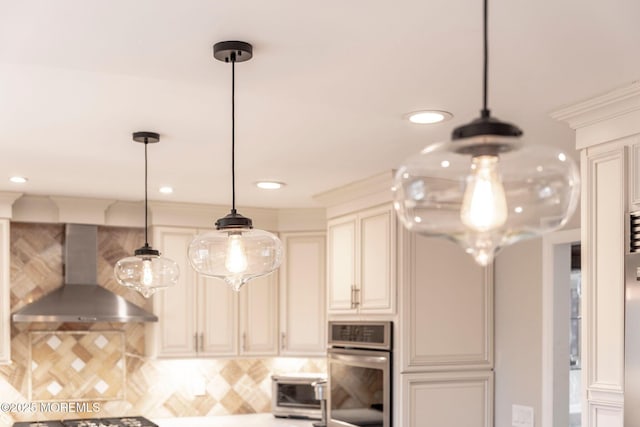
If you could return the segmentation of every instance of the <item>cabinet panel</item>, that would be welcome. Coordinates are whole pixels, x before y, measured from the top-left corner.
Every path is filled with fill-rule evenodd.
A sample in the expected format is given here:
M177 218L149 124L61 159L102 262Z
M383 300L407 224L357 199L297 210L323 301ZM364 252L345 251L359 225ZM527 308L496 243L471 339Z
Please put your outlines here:
M329 312L353 312L354 308L352 305L352 290L356 280L355 276L356 266L356 216L349 216L336 221L329 222L328 229L328 306Z
M240 326L241 333L240 340L240 355L274 355L278 352L277 293L277 271L266 276L254 279L249 282L240 290L240 311L241 315Z
M624 291L625 205L625 177L624 146L614 150L584 159L583 170L587 172L586 186L587 190L583 196L583 207L586 207L586 222L587 238L583 240L587 261L583 275L586 290L583 304L586 308L586 339L584 343L588 347L585 361L587 372L587 387L591 390L597 390L623 392L624 354L624 307L625 295Z
M629 205L631 211L635 211L640 210L640 136L634 136L631 144L629 148L630 154L629 189Z
M10 219L0 219L0 364L11 363L11 357L10 346L11 342L10 335L11 322L10 303Z
M180 357L193 356L196 351L196 312L194 308L195 294L195 273L191 267L186 256L188 246L195 234L195 230L174 228L164 228L155 233L154 243L160 248L162 255L175 261L179 265L180 275L177 285L161 290L154 295L154 311L159 319L157 326L158 356L163 357Z
M403 404L401 425L407 427L488 427L493 426L492 396L493 392L493 374L490 370L485 372L463 372L419 374L402 374L402 382Z
M279 276L280 280L281 340L281 355L324 355L326 350L325 281L325 233L292 233L282 235L284 250L284 257Z
M238 294L229 286L219 279L200 277L198 281L199 324L199 354L211 356L228 356L237 354L238 320Z
M393 312L395 300L395 262L395 253L391 253L395 245L395 230L393 216L389 206L382 209L368 211L360 216L360 278L358 286L360 307L360 312Z
M406 284L404 292L404 322L406 326L403 332L404 353L403 368L409 370L438 370L490 368L492 364L492 344L493 328L492 313L493 281L490 269L480 267L463 251L456 245L446 240L422 236L405 231L404 263Z
M624 417L623 406L609 403L599 403L590 401L588 405L588 420L583 420L585 426L598 427L619 427L624 425Z

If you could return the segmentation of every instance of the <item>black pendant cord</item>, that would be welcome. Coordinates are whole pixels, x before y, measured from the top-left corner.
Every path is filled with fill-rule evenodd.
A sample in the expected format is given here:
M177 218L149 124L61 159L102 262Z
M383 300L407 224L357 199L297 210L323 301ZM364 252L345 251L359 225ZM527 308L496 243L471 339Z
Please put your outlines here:
M232 164L232 211L231 209L232 214L236 214L236 205L235 182L235 67L236 57L235 52L232 52L230 56L231 57L232 71L232 148L231 162Z
M484 0L483 3L483 72L483 107L481 113L481 117L490 117L490 111L487 106L488 102L488 0Z
M145 203L144 207L145 211L145 247L149 247L148 238L148 165L147 152L148 140L146 137L144 142L145 152Z
M231 109L231 122L232 126L231 145L231 168L232 190L232 203L231 212L223 218L219 218L215 223L216 230L234 230L233 234L242 233L236 230L253 228L251 219L237 213L236 208L236 180L235 159L236 155L235 150L235 64L247 61L252 58L252 46L246 42L236 41L217 42L214 46L214 57L218 60L227 63L231 63L232 68Z
M491 113L488 107L488 65L489 59L488 26L488 0L483 0L483 81L482 108L480 112L480 117L467 124L455 128L452 133L452 140L460 140L482 136L486 142L488 135L498 137L520 137L524 133L515 125L501 121L491 116ZM476 155L494 155L507 152L517 148L516 145L505 142L492 139L492 143L483 143L473 144L466 146L461 146L457 149L460 153Z

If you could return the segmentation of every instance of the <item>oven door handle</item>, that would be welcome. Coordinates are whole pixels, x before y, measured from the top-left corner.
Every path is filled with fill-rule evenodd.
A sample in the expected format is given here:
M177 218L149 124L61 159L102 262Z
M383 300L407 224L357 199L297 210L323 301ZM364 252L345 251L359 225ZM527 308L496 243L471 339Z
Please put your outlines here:
M340 353L336 351L329 352L329 358L334 360L353 363L384 363L388 361L388 356L384 355L377 356L371 355L359 355L348 353Z

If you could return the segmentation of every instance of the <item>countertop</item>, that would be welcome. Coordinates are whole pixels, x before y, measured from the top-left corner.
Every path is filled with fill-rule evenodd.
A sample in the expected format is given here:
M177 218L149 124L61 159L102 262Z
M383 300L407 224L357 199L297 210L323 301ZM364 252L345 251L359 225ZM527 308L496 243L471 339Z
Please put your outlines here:
M277 418L269 413L261 413L259 414L233 415L225 416L194 417L172 418L165 418L151 419L160 427L312 427L313 420L308 420Z

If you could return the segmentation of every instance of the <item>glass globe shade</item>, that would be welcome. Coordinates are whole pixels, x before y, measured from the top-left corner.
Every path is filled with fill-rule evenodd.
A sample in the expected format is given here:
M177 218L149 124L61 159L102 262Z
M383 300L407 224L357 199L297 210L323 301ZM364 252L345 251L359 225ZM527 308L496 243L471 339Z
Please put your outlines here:
M179 275L179 268L176 262L167 258L155 255L149 255L145 254L128 257L118 261L114 267L114 272L117 282L121 285L132 288L141 293L144 297L148 298L159 289L170 287L177 283Z
M270 273L280 266L282 259L282 245L280 239L273 234L263 230L248 228L228 228L207 232L196 236L189 246L188 251L189 260L193 268L202 275L223 280L237 291L250 280Z
M482 135L428 146L418 154L407 159L396 172L393 187L395 208L400 219L408 230L430 236L445 237L459 244L481 265L488 265L501 248L524 239L535 237L562 227L576 208L579 196L579 171L572 159L559 149L535 145L522 145L517 138Z

